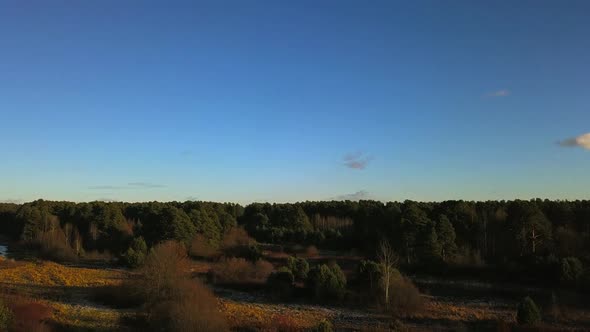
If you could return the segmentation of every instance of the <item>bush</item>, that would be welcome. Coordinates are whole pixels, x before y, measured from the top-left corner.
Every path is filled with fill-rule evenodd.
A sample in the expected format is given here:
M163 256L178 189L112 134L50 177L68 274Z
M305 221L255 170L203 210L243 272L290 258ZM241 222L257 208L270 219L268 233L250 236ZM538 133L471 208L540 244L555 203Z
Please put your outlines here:
M285 268L281 268L279 271L271 273L268 278L267 283L267 287L271 294L276 297L280 299L288 299L292 296L293 290L294 277L292 272Z
M249 237L247 233L243 228L231 228L226 234L221 245L224 256L243 258L254 262L260 259L262 255L261 250L255 240Z
M144 262L148 251L147 246L143 237L137 237L139 238L134 238L130 246L124 254L123 253L122 259L123 263L130 267L135 268L140 267Z
M213 258L219 255L218 250L211 244L207 238L201 234L197 234L191 242L189 253L191 257L202 258Z
M134 294L139 294L145 303L144 307L149 326L157 330L174 331L227 331L228 329L223 317L217 309L217 301L211 292L197 280L189 279L186 249L177 242L165 242L154 247L146 258L145 263L141 270L142 276L134 285Z
M309 271L309 265L307 261L305 259L301 258L297 258L290 256L287 259L287 266L289 269L297 279L303 280L306 278Z
M423 305L423 301L419 291L409 279L403 278L401 276L393 279L390 286L390 296L389 305L394 314L405 313L413 313L421 309Z
M525 297L520 303L518 307L517 314L517 322L522 325L533 325L541 321L541 315L540 311L534 301L529 297Z
M45 323L52 315L52 309L44 304L33 302L17 303L13 308L14 316L14 322L12 330L20 332L40 332L51 331L50 327Z
M0 331L6 331L11 327L13 322L14 316L13 312L2 302L4 301L0 301Z
M327 320L323 319L325 320L320 321L320 323L316 326L314 327L312 331L315 332L331 332L333 331L333 327L331 323Z
M221 261L213 267L212 272L215 283L230 284L257 283L264 283L274 268L270 262L260 260L255 263L250 262L243 258L229 258Z
M581 280L584 272L583 266L580 260L574 257L568 257L561 260L560 276L560 280L565 283L570 284L574 284Z
M322 264L311 269L306 280L307 287L312 291L317 300L341 300L344 295L346 284L346 279L340 268L337 264L334 263L329 265Z
M180 281L187 277L188 265L186 250L182 244L173 241L169 241L156 245L150 252L146 258L143 266L140 271L141 273L140 280L136 281L137 289L137 293L142 295L147 302L168 300L172 291Z
M151 311L149 318L149 324L157 330L186 332L193 331L213 332L220 331L229 331L223 315L217 309L217 301L210 290L197 280L184 279L178 283L171 293L173 299L158 303Z

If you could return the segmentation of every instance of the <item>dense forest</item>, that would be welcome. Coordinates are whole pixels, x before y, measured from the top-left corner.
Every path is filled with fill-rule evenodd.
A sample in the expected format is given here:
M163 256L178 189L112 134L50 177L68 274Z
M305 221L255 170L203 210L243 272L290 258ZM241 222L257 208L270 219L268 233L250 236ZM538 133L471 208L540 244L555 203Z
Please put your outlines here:
M188 201L184 202L111 203L101 202L79 203L37 200L23 205L0 203L0 232L6 236L41 250L61 250L63 255L96 256L106 253L122 262L129 253L144 247L149 248L166 240L178 240L188 245L197 237L212 247L219 246L224 234L239 225L260 243L315 245L319 248L354 251L370 258L374 256L377 245L383 240L388 241L399 256L402 270L419 273L475 275L480 278L504 278L508 280L523 280L541 283L560 283L565 286L588 287L588 272L583 268L590 266L590 201L556 201L536 199L529 200L472 202L468 201L422 202L332 201L285 204L254 203L244 207L236 204Z

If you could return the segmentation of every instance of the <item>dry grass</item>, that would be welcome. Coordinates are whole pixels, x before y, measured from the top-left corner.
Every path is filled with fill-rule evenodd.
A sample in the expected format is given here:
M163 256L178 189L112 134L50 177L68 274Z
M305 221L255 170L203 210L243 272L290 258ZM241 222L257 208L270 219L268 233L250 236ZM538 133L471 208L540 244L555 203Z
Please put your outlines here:
M219 300L221 308L232 328L245 327L266 331L276 331L276 320L282 317L289 317L288 325L301 330L309 329L317 325L319 321L330 318L324 312L317 310L303 308L296 310L281 305L265 304L263 305L250 303L238 302L230 300Z
M93 269L87 268L70 267L51 262L46 262L34 263L30 262L20 263L12 263L5 261L0 264L0 279L2 283L16 285L39 286L45 287L50 286L86 287L110 285L118 283L126 277L126 273L119 270Z
M120 322L123 316L132 316L133 313L102 307L93 307L55 302L47 302L54 310L52 321L61 326L66 326L71 329L83 331L102 330L121 330Z

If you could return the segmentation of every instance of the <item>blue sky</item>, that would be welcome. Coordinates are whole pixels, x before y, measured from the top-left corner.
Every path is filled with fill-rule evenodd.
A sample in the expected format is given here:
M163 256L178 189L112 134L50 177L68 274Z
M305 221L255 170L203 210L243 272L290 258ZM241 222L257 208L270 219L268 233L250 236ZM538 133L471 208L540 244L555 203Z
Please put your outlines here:
M384 200L505 199L540 197L565 199L590 198L590 139L581 135L590 132L590 4L586 1L368 1L159 1L2 1L0 11L0 200L28 201L38 198L81 201L100 199L132 201L193 199L236 202L317 200L361 197Z

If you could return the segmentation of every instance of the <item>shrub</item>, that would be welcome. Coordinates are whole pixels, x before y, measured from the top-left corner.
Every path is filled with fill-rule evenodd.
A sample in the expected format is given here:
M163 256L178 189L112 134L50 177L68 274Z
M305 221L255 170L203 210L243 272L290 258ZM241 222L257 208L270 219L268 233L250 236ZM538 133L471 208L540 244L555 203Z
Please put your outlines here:
M154 247L149 253L141 270L142 276L134 285L137 293L143 297L145 303L144 308L149 325L157 330L174 331L228 331L227 327L223 317L217 310L217 301L211 292L197 280L191 280L188 274L186 248L177 242L165 242Z
M11 294L6 294L0 302L0 331L23 332L42 332L51 331L50 326L45 322L52 317L52 309L48 306L21 295Z
M260 259L262 255L261 250L255 240L249 237L246 231L242 228L236 228L231 228L225 236L222 243L222 250L224 255L228 257L233 257L244 258L254 262Z
M189 253L191 257L202 258L212 258L217 257L219 253L217 249L211 244L207 238L201 234L197 234L191 242Z
M292 272L288 269L282 267L279 271L271 273L268 278L267 283L267 287L271 294L276 297L280 299L288 299L292 296L293 290L294 277Z
M390 296L389 305L394 314L405 313L412 313L421 309L423 305L423 301L419 291L409 279L404 278L400 276L400 277L393 279L390 285Z
M340 268L337 264L334 263L329 265L324 264L317 266L310 270L306 283L308 288L311 289L316 299L323 300L339 300L343 298L346 285L346 279Z
M583 266L580 260L574 257L568 257L561 260L560 278L562 282L570 284L574 284L581 280L582 276L584 272Z
M229 331L223 315L217 309L217 302L211 291L197 280L182 279L171 292L172 299L158 303L152 310L149 316L149 322L151 326L161 330L185 332L194 331L214 332L219 331Z
M14 316L14 322L12 330L16 332L43 332L52 330L46 322L52 315L52 310L47 305L35 302L17 303L13 308Z
M287 266L296 278L302 280L306 278L309 271L309 265L307 261L305 259L301 258L297 258L290 256L287 259Z
M250 262L243 258L229 258L221 261L213 267L212 272L216 283L234 284L247 283L262 283L266 281L273 269L272 263L260 260L255 263Z
M517 314L517 322L522 325L532 325L538 323L541 319L541 314L537 306L533 300L529 297L525 297L520 303L518 307Z
M327 320L323 319L325 320L321 320L318 325L314 327L312 331L315 332L331 332L333 331L333 327L331 323Z
M186 250L180 243L172 241L168 241L154 247L146 257L144 265L141 270L140 280L137 281L137 292L142 295L148 301L158 301L167 300L175 287L182 279L187 277L188 265Z
M148 251L147 246L143 237L137 237L139 238L134 238L130 246L127 250L123 255L122 259L124 263L130 267L135 268L140 267L144 262Z
M13 312L1 301L0 302L0 331L6 331L11 327L13 322L14 316Z
M224 249L230 248L238 246L248 246L257 242L249 236L245 229L239 227L235 227L228 230L225 234L222 241L221 247Z

